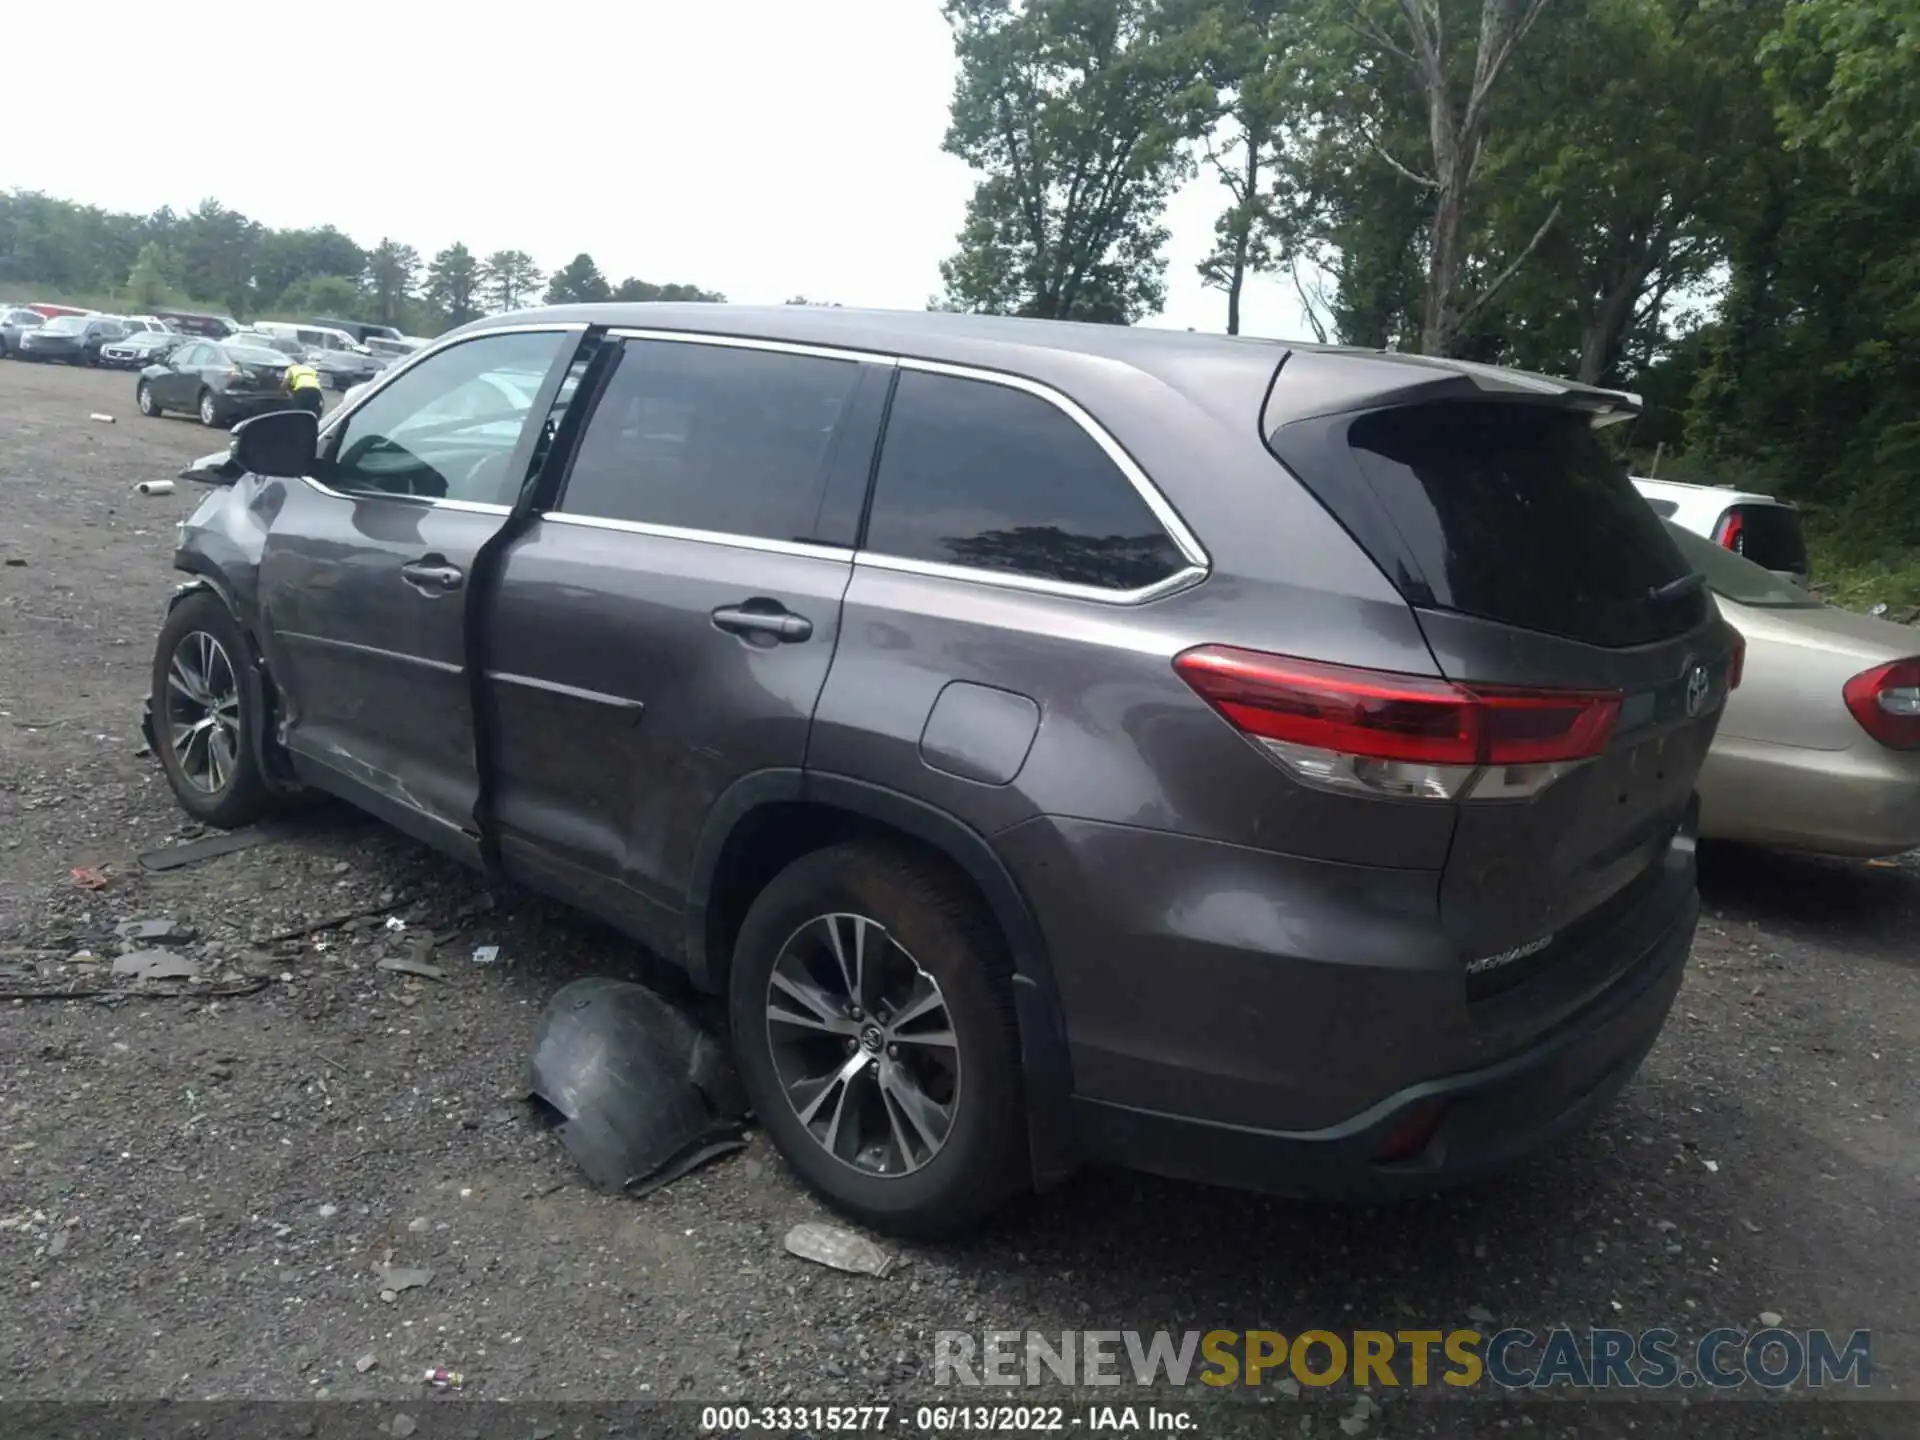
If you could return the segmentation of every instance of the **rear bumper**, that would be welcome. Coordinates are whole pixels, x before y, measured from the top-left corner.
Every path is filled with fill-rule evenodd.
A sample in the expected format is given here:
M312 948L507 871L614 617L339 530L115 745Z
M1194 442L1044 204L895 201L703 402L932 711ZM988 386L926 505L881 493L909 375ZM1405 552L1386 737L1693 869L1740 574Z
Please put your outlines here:
M292 396L278 392L265 395L238 395L230 393L220 397L218 402L223 414L235 420L269 412L299 408Z
M1698 910L1694 901L1661 939L1598 1001L1529 1049L1480 1069L1406 1087L1342 1124L1315 1131L1289 1132L1233 1126L1080 1098L1074 1102L1078 1133L1087 1158L1192 1180L1312 1198L1377 1202L1420 1194L1495 1173L1584 1125L1628 1084L1657 1038L1681 983ZM1375 1159L1393 1139L1437 1115L1437 1127L1416 1155L1389 1163Z
M1722 734L1717 737L1699 778L1702 837L1750 844L1857 857L1891 855L1920 847L1920 752L1894 752L1866 738L1848 750L1832 751L1777 745Z

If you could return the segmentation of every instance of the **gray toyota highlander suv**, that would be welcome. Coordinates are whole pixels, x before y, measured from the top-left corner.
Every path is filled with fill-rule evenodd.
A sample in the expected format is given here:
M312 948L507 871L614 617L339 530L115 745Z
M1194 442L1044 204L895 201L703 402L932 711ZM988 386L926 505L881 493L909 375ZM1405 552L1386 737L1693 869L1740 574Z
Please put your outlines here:
M1739 663L1738 639L1593 431L1634 413L1634 397L1462 362L1165 332L947 314L615 304L516 313L465 327L398 365L329 416L264 415L193 472L216 487L183 529L149 704L156 751L184 808L215 826L244 824L304 788L342 797L467 864L570 901L680 961L700 988L727 995L735 1054L759 1118L797 1173L851 1215L905 1233L953 1229L1087 1161L1330 1198L1406 1194L1498 1167L1582 1122L1626 1084L1657 1035L1679 984L1696 917L1691 790Z

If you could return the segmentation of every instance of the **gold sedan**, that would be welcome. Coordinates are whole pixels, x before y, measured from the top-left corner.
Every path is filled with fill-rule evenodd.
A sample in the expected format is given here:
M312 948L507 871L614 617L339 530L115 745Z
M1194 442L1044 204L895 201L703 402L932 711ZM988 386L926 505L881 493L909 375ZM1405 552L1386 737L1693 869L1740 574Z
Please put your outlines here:
M1698 782L1702 836L1771 847L1865 857L1895 854L1920 846L1920 630L1829 606L1764 568L1670 523L1674 539L1711 588L1725 617L1746 640L1744 676L1733 692Z

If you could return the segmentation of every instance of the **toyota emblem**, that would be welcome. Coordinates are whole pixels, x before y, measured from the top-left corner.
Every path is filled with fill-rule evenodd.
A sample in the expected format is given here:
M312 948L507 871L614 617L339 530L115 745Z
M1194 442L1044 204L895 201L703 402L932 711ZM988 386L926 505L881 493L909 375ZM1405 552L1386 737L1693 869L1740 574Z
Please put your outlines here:
M1685 701L1686 714L1690 717L1697 717L1707 708L1711 687L1709 673L1703 665L1696 663L1691 668L1686 678Z

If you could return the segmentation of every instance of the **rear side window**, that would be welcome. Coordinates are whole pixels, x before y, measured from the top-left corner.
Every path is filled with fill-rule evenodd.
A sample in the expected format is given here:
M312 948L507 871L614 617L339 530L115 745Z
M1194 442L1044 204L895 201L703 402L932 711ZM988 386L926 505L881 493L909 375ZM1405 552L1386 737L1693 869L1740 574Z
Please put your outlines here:
M1730 508L1719 522L1715 535L1726 548L1769 570L1805 574L1808 565L1798 511L1779 505L1740 504Z
M1655 600L1652 592L1692 572L1657 516L1605 451L1580 413L1507 404L1469 402L1417 405L1361 416L1348 430L1348 443L1434 606L1613 648L1646 643L1679 634L1702 621L1708 603L1702 590L1675 599Z
M1133 485L1097 441L1056 405L1027 392L991 382L902 370L889 412L865 548L881 554L1120 591L1147 587L1183 569L1187 562Z
M561 501L562 512L764 539L803 541L813 536L833 441L859 377L858 362L753 349L662 341L627 341L581 437Z

